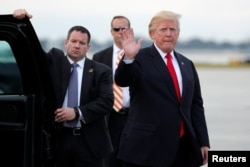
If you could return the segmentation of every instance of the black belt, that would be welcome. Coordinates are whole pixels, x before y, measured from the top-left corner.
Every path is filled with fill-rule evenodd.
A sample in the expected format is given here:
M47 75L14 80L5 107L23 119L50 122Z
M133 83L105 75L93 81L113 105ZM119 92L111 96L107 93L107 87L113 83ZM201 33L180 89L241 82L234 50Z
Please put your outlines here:
M123 108L118 112L115 111L117 114L124 115L128 114L129 110L129 108Z
M81 135L82 131L83 130L79 127L80 128L75 128L63 127L62 130L63 134L64 133L70 134L75 136L80 135Z

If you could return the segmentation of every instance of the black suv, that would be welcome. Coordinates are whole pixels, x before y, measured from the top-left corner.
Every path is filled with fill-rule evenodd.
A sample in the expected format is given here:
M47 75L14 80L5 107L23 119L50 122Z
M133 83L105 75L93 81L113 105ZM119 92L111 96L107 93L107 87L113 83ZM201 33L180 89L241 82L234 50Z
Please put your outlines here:
M55 142L54 137L55 126L53 122L54 100L54 94L45 59L43 50L31 23L28 18L20 20L16 19L11 15L0 15L0 136L0 161L1 165L17 167L45 167L54 166L54 161L53 150Z

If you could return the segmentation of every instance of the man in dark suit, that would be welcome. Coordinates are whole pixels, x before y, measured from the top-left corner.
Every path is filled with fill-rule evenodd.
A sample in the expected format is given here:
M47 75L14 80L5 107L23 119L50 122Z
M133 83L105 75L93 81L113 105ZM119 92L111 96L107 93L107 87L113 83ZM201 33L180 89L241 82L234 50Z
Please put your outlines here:
M153 45L140 50L142 40L135 41L133 31L134 30L130 29L124 31L122 43L125 54L116 71L115 76L116 83L120 86L129 86L131 95L130 110L127 122L122 133L118 155L118 158L123 161L123 167L196 167L207 163L208 158L209 142L208 132L205 117L198 74L192 61L182 55L174 50L180 32L179 21L180 15L169 11L161 11L154 16L149 25L149 34L153 41Z
M61 50L53 48L46 55L56 97L56 101L57 108L54 114L55 120L59 125L59 133L57 137L57 167L80 167L84 166L99 167L105 167L104 161L113 150L107 124L106 116L111 110L113 105L112 76L112 71L108 66L94 61L87 58L86 54L90 47L90 42L91 36L89 31L85 27L79 26L74 26L69 31L65 41L66 55ZM32 17L24 10L16 10L13 15L20 19L25 16ZM71 88L70 86L72 83L77 84L73 88L75 91L72 97L70 97ZM76 82L71 82L71 76L75 73ZM68 103L76 97L73 104ZM73 63L76 66L73 68Z
M95 60L102 63L107 65L113 69L113 76L117 65L116 64L116 60L121 49L122 51L122 46L121 41L123 32L122 31L130 28L130 22L128 18L124 16L116 15L118 16L114 16L111 22L111 29L110 31L114 41L113 45L98 52L93 55L93 60ZM120 161L116 158L120 140L121 133L126 121L129 109L130 104L129 103L129 92L128 87L126 87L122 88L123 92L122 91L123 97L123 102L121 106L122 107L119 111L114 107L111 112L109 116L108 123L112 142L114 149L113 153L110 156L110 157L108 161L109 167L119 167L120 165Z

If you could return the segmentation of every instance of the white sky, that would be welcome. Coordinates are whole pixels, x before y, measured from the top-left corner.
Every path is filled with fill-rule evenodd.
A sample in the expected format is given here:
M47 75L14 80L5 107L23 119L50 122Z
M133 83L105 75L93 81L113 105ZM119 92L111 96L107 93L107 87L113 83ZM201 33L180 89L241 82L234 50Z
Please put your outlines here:
M106 41L107 39L111 39L110 30L110 24L111 20L114 15L124 15L129 18L136 34L148 39L148 24L153 15L160 10L170 10L178 13L182 15L181 22L181 29L180 40L187 40L191 38L198 37L204 40L213 40L219 42L229 41L230 42L241 42L250 40L250 0L0 0L0 14L11 14L15 9L24 8L34 16L31 21L36 31L39 38L49 37L53 39L65 37L69 28L74 25L82 25L89 29L93 38L102 41Z

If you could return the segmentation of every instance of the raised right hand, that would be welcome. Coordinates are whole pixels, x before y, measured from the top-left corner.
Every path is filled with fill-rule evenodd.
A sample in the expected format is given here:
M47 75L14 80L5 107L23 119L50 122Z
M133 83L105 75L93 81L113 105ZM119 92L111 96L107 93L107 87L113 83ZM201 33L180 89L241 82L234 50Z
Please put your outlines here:
M18 19L22 19L26 17L26 15L29 19L32 18L32 15L28 13L25 9L18 9L13 12L13 17L17 18Z
M134 59L136 55L139 51L141 47L142 41L142 39L140 39L137 41L135 40L134 33L132 28L128 29L123 31L123 36L121 42L122 42L122 46L124 51L125 57L126 60L133 59Z

